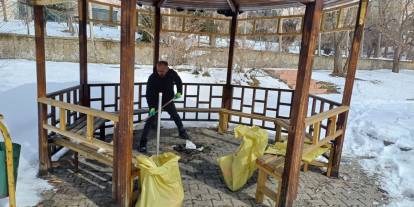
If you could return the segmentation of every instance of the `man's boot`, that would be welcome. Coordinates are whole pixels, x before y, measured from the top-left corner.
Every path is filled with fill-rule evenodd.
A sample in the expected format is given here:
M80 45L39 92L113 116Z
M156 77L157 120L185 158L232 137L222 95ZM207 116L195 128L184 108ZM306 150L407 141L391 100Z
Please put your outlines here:
M179 129L179 136L182 138L186 140L190 140L191 138L190 137L184 128L180 128L182 129Z
M145 138L141 138L138 151L142 153L146 153L147 151L147 139Z

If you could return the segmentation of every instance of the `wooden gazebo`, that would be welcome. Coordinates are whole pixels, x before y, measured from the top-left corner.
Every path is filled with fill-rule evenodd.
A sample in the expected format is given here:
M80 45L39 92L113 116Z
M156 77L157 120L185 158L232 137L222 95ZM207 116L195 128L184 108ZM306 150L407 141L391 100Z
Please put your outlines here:
M199 95L200 87L210 88L209 107L204 109L197 107L180 109L182 113L196 113L196 118L191 120L199 120L198 113L207 113L209 117L205 121L218 121L212 114L219 114L220 130L226 130L227 122L242 123L241 119L237 120L229 120L229 115L263 120L263 127L275 130L277 135L283 131L288 133L288 144L284 166L279 206L292 206L297 194L300 166L306 130L315 131L315 125L308 126L317 122L319 128L334 129L336 133L325 135L333 145L332 176L338 177L348 113L351 98L367 7L369 0L216 0L121 0L121 51L120 84L88 84L87 53L87 34L88 6L87 0L78 0L79 16L79 44L80 84L70 88L47 94L46 90L45 61L45 32L44 9L45 5L65 2L65 0L30 0L34 7L37 74L37 86L39 129L39 174L44 176L53 165L49 157L63 146L90 157L113 167L113 184L114 196L119 206L131 206L132 192L130 179L139 173L134 169L132 143L134 122L142 120L142 115L133 107L142 108L141 99L145 97L141 90L145 83L134 83L136 15L137 3L155 6L154 63L159 60L159 45L161 26L161 7L169 8L225 10L232 11L229 51L226 84L187 84L187 87L196 87ZM302 29L302 36L296 90L288 90L245 87L232 85L232 70L238 15L240 11L302 6L306 6ZM308 94L311 77L314 52L321 23L323 9L330 9L359 3L358 12L342 103L338 103ZM235 110L232 101L237 100L243 102L243 95L235 97L234 92L236 88L240 90L263 90L266 94L274 92L280 96L286 92L292 96L291 103L282 103L279 98L276 109L267 108L263 100L266 110L276 110L276 117L267 117L264 111L262 117L254 113L248 114ZM105 136L105 128L114 128L114 145L94 138L95 129L100 129L100 134ZM114 103L106 103L105 91L109 88L115 89ZM290 113L284 117L278 113L282 104L289 107ZM92 147L105 148L109 154L101 155L93 152ZM214 98L221 99L221 106L213 108L211 103ZM222 90L221 96L212 94L213 86ZM100 97L91 97L92 90L100 91ZM91 103L99 103L101 107L92 109ZM325 118L330 126L321 126ZM264 122L272 122L274 127L268 127ZM138 94L138 101L134 98L134 94ZM62 137L67 138L77 143L68 141ZM57 116L56 109L60 109Z

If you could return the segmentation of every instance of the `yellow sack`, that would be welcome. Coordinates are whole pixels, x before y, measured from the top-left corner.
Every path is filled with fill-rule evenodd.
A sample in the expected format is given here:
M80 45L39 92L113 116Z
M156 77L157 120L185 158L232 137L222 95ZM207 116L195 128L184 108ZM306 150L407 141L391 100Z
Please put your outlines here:
M184 192L180 173L178 161L181 158L173 153L165 153L158 156L149 157L144 155L137 156L138 164L140 171L140 181L141 191L138 202L136 203L136 207L161 207L165 206L172 207L181 207L184 199Z
M269 145L265 152L267 154L273 154L278 155L285 156L287 148L287 141L283 141L285 142L278 142L273 145ZM302 160L308 163L310 163L314 160L320 156L324 153L330 150L328 149L330 148L323 146L318 148L302 156ZM309 143L305 143L304 147L305 146L306 147L310 145Z
M217 160L221 169L225 182L228 188L233 191L237 191L245 185L256 169L256 158L263 156L266 147L268 142L268 135L267 131L256 126L251 127L242 125L239 125L234 129L236 138L243 138L242 142L238 149L235 153L221 157Z

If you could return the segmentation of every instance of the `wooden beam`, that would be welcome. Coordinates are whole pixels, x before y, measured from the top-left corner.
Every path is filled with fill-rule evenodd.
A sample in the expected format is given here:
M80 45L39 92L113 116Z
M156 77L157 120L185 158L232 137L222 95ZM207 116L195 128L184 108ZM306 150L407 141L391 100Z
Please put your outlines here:
M157 4L156 3L155 7L161 8L163 4L167 2L167 0L159 0Z
M361 48L361 43L363 35L364 28L365 22L368 6L368 0L360 0L354 34L351 51L348 67L344 90L342 104L344 106L350 106L351 102L352 93L355 77L357 65ZM338 128L344 130L343 135L337 138L334 143L334 149L333 166L331 175L335 177L339 177L339 170L340 164L343 145L348 115L348 112L340 115L338 121Z
M87 127L86 134L86 138L91 141L94 137L94 130L95 132L94 123L94 117L91 115L87 115L87 122L86 129Z
M88 86L88 79L87 56L88 56L87 49L87 29L88 9L88 5L87 0L78 0L79 25L79 53L80 75L80 102L82 106L86 106L89 107L90 105L90 98Z
M239 8L237 4L234 0L227 0L227 2L229 6L233 12L234 13L238 12Z
M308 126L324 120L336 115L341 114L349 110L349 107L347 106L341 106L336 108L317 114L312 116L305 119L306 126Z
M238 12L234 12L232 16L230 28L230 38L229 49L228 62L227 69L226 84L223 89L222 109L223 108L230 110L231 110L232 98L233 93L232 86L232 74L234 55L235 42L237 30L237 20Z
M34 5L42 6L47 5L58 4L67 2L70 0L29 0L29 4L33 5L36 6Z
M61 108L62 109L59 109L60 118L59 120L60 130L65 131L66 129L67 119L66 121L67 117L66 119L66 113L67 113L65 109Z
M314 2L306 4L306 8L302 33L301 49L299 59L299 67L297 77L297 83L294 95L292 110L291 126L289 130L286 158L284 170L280 197L279 202L279 206L292 206L295 199L296 199L299 179L299 173L300 169L305 132L305 121L308 105L309 88L311 77L314 53L316 46L317 39L320 28L320 23L323 4L323 0L315 0Z
M48 105L54 106L59 108L63 108L67 110L74 111L84 114L91 115L116 122L118 122L119 118L117 114L103 111L86 107L68 103L51 99L52 98L47 98L43 97L45 98L38 98L38 102L41 103Z
M44 128L50 131L54 132L70 139L76 142L84 144L88 146L97 150L101 148L110 153L114 152L113 151L113 146L109 143L96 139L92 139L88 140L87 137L70 131L65 131L53 126L44 123L43 128Z
M116 190L117 206L124 207L129 207L131 204L132 188L131 190L132 148L133 130L134 80L135 50L136 15L136 8L137 0L121 1L121 47L120 82L120 109L117 136L114 140L116 148L115 149L114 159L122 161L116 163L114 171L116 171L116 179L114 183L116 186Z
M44 38L45 34L44 9L44 6L35 5L34 8L35 35L36 57L36 63L37 85L37 97L39 98L46 97L46 83L45 48L45 42ZM45 175L50 167L50 162L48 150L47 131L43 129L43 125L47 120L47 106L42 104L38 104L38 122L39 160L39 175Z
M155 24L154 37L154 47L153 60L153 64L154 74L156 71L156 65L159 60L160 44L160 34L162 26L161 17L161 11L160 7L155 7L155 19L154 26Z

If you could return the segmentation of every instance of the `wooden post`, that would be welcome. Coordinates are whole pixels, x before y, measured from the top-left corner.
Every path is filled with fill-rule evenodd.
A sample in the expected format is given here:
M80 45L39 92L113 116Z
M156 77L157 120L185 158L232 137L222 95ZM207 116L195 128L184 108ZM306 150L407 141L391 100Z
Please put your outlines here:
M46 85L45 50L45 42L44 38L45 34L44 8L44 6L38 5L34 5L35 36L36 54L36 62L37 84L37 97L42 98L46 97ZM39 149L39 175L41 176L46 175L48 170L50 167L50 160L48 150L47 130L43 129L43 125L47 120L47 106L43 104L38 103L38 131L39 141L38 145Z
M360 0L357 18L352 45L350 57L348 67L347 74L343 96L342 105L346 106L350 106L352 94L356 71L358 61L361 47L361 43L364 29L365 19L367 11L368 5L368 0ZM339 137L335 140L333 161L332 176L337 177L339 176L339 170L343 145L346 127L348 115L349 111L340 115L338 121L338 129L343 129L344 131L343 135Z
M82 106L86 106L88 107L90 106L90 102L88 84L88 76L87 59L88 55L87 50L87 29L88 9L88 5L87 0L79 0L78 2L79 24L79 53L80 75L80 102Z
M302 155L305 131L305 121L308 105L309 88L311 77L314 53L316 46L317 39L319 31L323 4L323 0L316 0L313 2L306 4L306 8L303 27L302 25L302 38L300 55L299 60L299 67L297 77L297 83L294 95L291 123L289 131L288 142L286 157L279 202L279 206L292 206L295 199L296 199L299 179L299 173Z
M232 73L234 54L235 41L237 29L237 19L238 11L237 11L233 13L230 28L230 37L229 50L228 61L227 70L226 83L223 89L222 109L223 108L230 110L231 110L232 100L233 91L232 86Z
M136 20L136 6L137 0L121 1L121 45L120 90L120 107L119 118L118 135L114 140L116 148L115 149L115 156L114 160L119 160L119 162L115 162L114 171L116 171L116 179L114 183L116 186L116 192L117 206L129 207L132 193L131 184L132 150L133 128L133 112L134 90L134 75L135 53L135 42Z
M160 45L160 34L162 25L161 20L161 12L160 7L156 6L155 9L155 21L154 42L154 49L153 60L153 64L154 72L156 72L155 70L157 62L159 61Z

